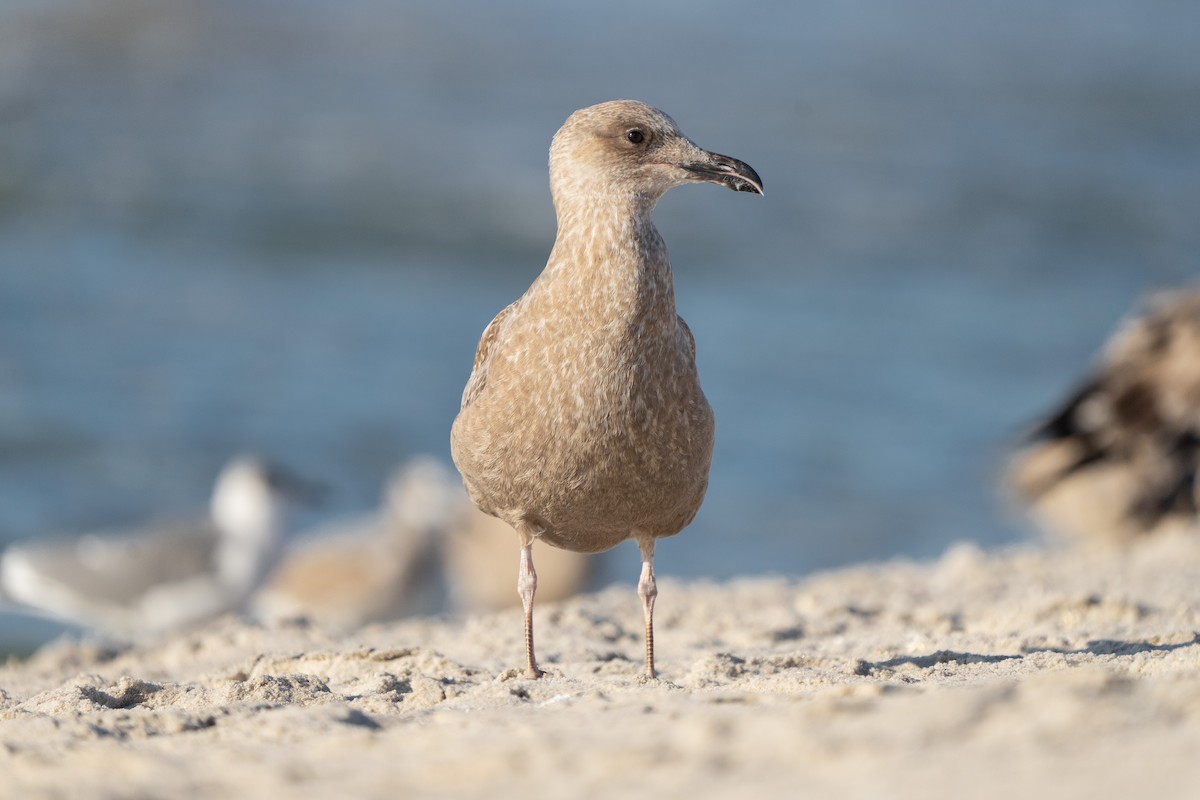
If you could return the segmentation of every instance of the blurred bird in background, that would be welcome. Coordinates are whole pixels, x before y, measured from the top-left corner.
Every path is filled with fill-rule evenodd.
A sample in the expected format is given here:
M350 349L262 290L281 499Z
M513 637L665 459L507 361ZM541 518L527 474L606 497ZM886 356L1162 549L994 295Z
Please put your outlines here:
M1107 344L1097 366L1068 400L1035 429L1027 445L1013 461L1008 478L1019 499L1030 507L1036 519L1049 530L1080 537L1117 541L1165 530L1196 527L1200 494L1197 473L1200 462L1200 289L1188 289L1154 295L1145 302L1142 312L1121 326Z
M256 456L242 456L226 465L216 481L208 519L148 525L142 530L89 534L78 538L20 543L9 546L0 560L0 580L7 595L18 602L60 618L109 633L132 636L191 626L227 612L239 612L279 562L294 502L312 502L321 493L318 486Z
M331 523L296 539L276 573L253 602L254 613L267 621L301 617L330 630L347 631L365 624L443 610L470 612L498 610L518 605L520 601L500 565L507 565L511 555L511 529L504 523L478 511L469 500L456 473L432 456L417 456L397 470L389 482L381 509L369 517ZM545 547L547 564L553 566L539 590L547 601L564 600L586 587L597 560L578 554Z
M437 601L437 538L456 513L460 502L447 469L437 460L421 456L396 471L385 488L382 506L372 515L329 523L296 538L276 573L253 602L256 615L268 620L302 617L331 630L349 630L366 623L387 620L434 609Z
M0 589L26 609L62 623L127 638L192 627L226 613L245 613L269 624L300 618L336 633L423 613L491 611L516 606L520 601L508 580L497 580L497 564L509 564L511 529L474 508L455 473L433 456L417 456L398 469L387 484L381 508L372 514L328 523L307 533L293 534L295 503L310 503L323 494L323 488L255 456L230 461L217 479L208 520L152 522L139 529L12 544L0 557ZM553 570L541 589L547 602L565 599L586 588L600 559L548 548L544 557Z

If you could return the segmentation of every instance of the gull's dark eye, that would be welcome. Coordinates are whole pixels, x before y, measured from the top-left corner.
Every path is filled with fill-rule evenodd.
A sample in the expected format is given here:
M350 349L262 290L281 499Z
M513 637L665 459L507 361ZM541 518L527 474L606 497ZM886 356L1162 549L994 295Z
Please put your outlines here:
M645 136L641 130L637 129L633 129L626 132L625 137L631 144L642 144L645 140Z

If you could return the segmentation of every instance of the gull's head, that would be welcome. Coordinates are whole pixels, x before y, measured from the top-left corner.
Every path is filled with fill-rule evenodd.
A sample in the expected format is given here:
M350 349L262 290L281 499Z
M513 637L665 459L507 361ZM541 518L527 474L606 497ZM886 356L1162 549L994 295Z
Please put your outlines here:
M226 537L253 539L280 535L286 526L288 515L296 502L311 503L318 499L320 491L319 487L258 456L241 456L228 463L218 476L211 502L211 513L214 522Z
M602 103L574 112L555 135L550 150L551 189L556 200L585 195L638 196L652 204L672 187L693 182L717 183L733 190L763 194L762 182L755 170L738 159L704 150L683 135L674 121L661 111L638 101L619 100Z

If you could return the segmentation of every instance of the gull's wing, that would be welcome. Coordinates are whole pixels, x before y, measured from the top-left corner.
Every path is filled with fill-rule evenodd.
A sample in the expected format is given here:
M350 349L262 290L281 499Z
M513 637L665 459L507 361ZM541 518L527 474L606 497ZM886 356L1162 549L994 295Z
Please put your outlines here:
M690 328L682 317L677 315L678 328L684 333L692 360L694 361L696 356L696 349L695 340Z
M497 314L485 329L477 346L472 372L464 389L460 409L466 408L482 391L486 384L488 366L492 351L504 322L516 306L518 301L506 307Z

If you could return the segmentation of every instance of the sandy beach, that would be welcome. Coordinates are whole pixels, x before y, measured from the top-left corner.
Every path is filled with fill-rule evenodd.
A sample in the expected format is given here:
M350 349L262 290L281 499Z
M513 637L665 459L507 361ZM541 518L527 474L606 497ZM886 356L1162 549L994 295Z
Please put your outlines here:
M61 641L0 670L0 764L6 797L28 797L619 796L1013 797L1191 797L1200 771L1200 538L1163 536L1126 549L1061 550L1030 547L994 553L959 544L933 563L896 562L839 570L801 579L758 577L719 583L661 581L658 640L661 680L641 679L640 609L631 585L539 607L539 642L547 677L535 682L522 677L519 612L413 619L333 636L300 621L266 627L226 618L196 631L132 645Z

